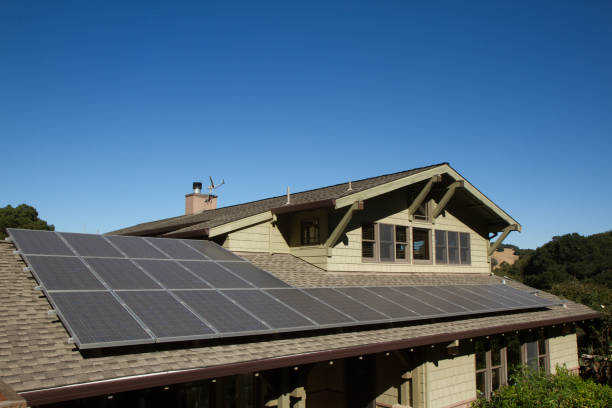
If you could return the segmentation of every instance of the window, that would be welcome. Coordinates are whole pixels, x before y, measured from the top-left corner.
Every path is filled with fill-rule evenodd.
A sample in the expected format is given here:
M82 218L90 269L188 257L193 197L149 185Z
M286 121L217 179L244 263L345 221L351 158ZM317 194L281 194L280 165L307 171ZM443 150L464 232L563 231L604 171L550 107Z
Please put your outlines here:
M408 228L404 226L395 226L395 254L396 260L409 260L408 232Z
M503 348L499 341L493 340L489 341L480 341L475 344L476 370L476 384L478 393L489 398L493 392L506 383L506 375L505 348Z
M548 343L542 332L536 340L528 342L524 345L524 357L525 365L534 370L544 370L545 372L549 372Z
M419 229L413 228L413 260L429 260L430 258L429 230L423 229Z
M424 201L416 210L414 214L413 213L413 218L418 221L429 221L429 207L428 202Z
M375 259L376 229L374 224L363 224L362 227L362 257L366 259L373 260Z
M380 256L380 261L387 262L393 262L395 258L394 255L394 233L393 235L394 226L387 224L379 224L380 248L379 252Z
M470 233L462 233L449 231L435 230L436 263L441 264L471 264Z
M301 245L316 245L320 243L319 238L319 222L317 218L313 220L303 221L301 223Z

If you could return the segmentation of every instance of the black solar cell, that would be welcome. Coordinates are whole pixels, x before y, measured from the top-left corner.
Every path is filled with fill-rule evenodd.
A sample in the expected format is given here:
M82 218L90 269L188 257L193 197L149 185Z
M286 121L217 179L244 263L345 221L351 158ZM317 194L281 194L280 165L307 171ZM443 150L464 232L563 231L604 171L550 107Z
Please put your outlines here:
M431 316L443 314L445 313L441 310L429 305L405 294L390 287L368 287L368 290L372 291L383 297L401 305L423 316Z
M213 242L205 240L188 240L184 239L183 242L207 256L211 259L217 261L221 260L234 261L242 261L242 259L234 254L230 251Z
M153 238L143 238L145 239L170 257L170 258L182 260L206 260L208 258L180 240L175 239Z
M197 317L180 303L166 291L122 291L117 293L151 330L158 339L169 340L178 339L182 337L200 337L215 333Z
M48 294L63 320L68 324L78 346L82 348L103 347L126 344L142 344L155 342L153 338L147 333L121 304L114 298L110 292L56 292Z
M183 261L180 263L186 267L195 274L203 279L215 288L250 288L253 286L248 283L217 264L213 262L201 261Z
M304 291L350 316L358 322L377 321L388 320L388 317L359 302L348 297L332 288L311 288L309 289L304 289Z
M211 287L204 282L204 281L193 274L174 261L172 260L136 260L135 262L143 268L167 289L201 289Z
M83 262L79 258L75 257L45 256L38 256L28 255L25 260L31 265L35 275L46 290L100 290L105 289L104 285L94 276Z
M351 322L354 320L349 317L328 306L315 298L297 289L269 289L265 291L314 321L320 325L338 324Z
M78 254L82 256L112 257L125 258L122 254L114 248L100 235L69 233L59 233Z
M61 239L57 233L48 231L29 230L25 230L8 228L7 230L12 239L15 241L19 249L25 254L59 255L73 256L75 255Z
M231 333L268 330L267 326L246 312L220 293L214 290L186 290L173 292L178 296L197 313L199 314L216 329L222 333Z
M349 288L339 288L338 290L349 296L386 315L392 318L404 318L418 316L418 314L399 305L387 300L380 296L363 288L357 287L353 287Z
M230 270L235 274L248 281L256 287L263 288L270 288L289 287L289 285L267 272L262 270L247 262L219 262L219 264Z
M126 259L100 258L84 258L85 260L109 287L115 290L126 289L160 289L161 287L135 265L130 260Z
M110 235L104 237L115 245L129 257L132 258L161 259L167 259L168 257L155 248L141 237L121 236L114 236Z
M262 321L274 329L304 327L314 327L315 325L303 317L259 290L255 289L251 290L246 289L244 290L227 290L221 291L258 317Z

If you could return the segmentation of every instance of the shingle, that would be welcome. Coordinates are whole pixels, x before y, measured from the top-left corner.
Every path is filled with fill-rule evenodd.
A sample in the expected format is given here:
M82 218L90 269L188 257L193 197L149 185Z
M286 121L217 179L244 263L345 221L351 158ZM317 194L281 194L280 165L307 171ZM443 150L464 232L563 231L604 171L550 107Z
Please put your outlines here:
M286 202L286 196L283 195L242 204L215 209L192 215L184 215L151 222L144 223L107 233L113 235L135 235L158 234L170 231L174 233L194 231L199 231L265 212L275 208L283 206ZM330 199L336 199L347 195L347 183L343 183L326 187L291 194L291 204L301 204ZM425 171L449 163L441 163L433 165L365 179L352 182L351 194Z
M51 307L39 291L34 290L36 284L30 273L23 271L24 263L19 257L13 254L14 246L3 241L0 245L0 349L0 379L19 392L132 376L222 365L350 347L462 331L466 329L493 328L515 323L534 322L560 317L578 316L592 311L585 306L567 302L567 308L557 307L543 310L432 323L410 324L363 330L346 330L341 333L310 333L298 337L281 335L273 339L256 338L237 344L210 344L203 341L199 347L187 342L184 348L160 349L145 347L129 354L103 355L87 358L67 342L68 334L56 317L46 314ZM499 282L494 276L463 276L411 274L396 276L369 274L336 274L323 272L290 255L260 255L249 255L249 260L290 284L301 286L352 285L357 279L365 286L398 284L409 285L445 283L478 283ZM515 287L521 285L514 282L508 282Z

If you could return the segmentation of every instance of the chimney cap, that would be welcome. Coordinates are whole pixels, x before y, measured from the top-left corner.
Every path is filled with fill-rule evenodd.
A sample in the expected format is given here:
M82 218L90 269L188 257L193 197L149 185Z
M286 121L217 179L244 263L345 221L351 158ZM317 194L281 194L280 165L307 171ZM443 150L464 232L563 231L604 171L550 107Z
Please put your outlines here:
M202 187L202 182L193 182L193 188L194 190L196 189L200 189L201 191Z

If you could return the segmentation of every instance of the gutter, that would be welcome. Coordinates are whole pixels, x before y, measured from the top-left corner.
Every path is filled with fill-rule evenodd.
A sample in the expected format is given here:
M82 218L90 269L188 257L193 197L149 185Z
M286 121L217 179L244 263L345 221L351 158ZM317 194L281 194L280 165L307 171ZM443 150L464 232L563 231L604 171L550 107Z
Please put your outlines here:
M136 390L248 373L351 357L423 346L434 344L503 333L513 331L601 318L601 314L597 312L592 312L577 315L511 324L479 329L466 330L450 333L444 333L413 338L333 349L301 354L268 358L201 368L152 374L71 385L61 387L23 392L19 393L27 402L29 406L47 404L64 401Z

